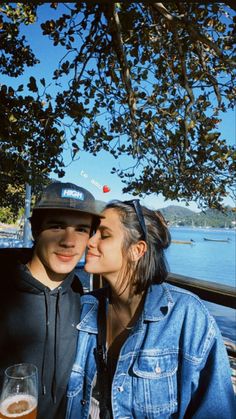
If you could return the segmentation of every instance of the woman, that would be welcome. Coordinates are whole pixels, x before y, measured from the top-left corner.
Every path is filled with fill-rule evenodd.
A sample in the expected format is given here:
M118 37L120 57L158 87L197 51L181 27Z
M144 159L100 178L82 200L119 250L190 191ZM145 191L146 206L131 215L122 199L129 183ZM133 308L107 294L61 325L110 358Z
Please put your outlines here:
M170 244L170 235L166 224L160 212L141 207L138 200L121 202L116 201L107 205L95 234L89 240L85 271L102 275L108 286L82 297L82 307L81 320L77 327L79 331L77 355L72 372L68 388L67 418L75 419L100 417L105 418L162 418L230 419L234 417L234 397L227 354L219 331L214 320L198 297L184 290L165 283L167 272L164 251Z

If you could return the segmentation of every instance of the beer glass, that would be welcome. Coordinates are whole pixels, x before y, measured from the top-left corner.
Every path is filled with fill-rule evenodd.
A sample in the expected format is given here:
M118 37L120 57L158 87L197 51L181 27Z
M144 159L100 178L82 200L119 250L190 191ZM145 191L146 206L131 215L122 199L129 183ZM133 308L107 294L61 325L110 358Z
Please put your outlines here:
M23 363L11 366L6 369L4 379L1 397L0 400L0 419L18 418L21 419L36 419L37 411L38 389L38 378L37 367L32 364Z

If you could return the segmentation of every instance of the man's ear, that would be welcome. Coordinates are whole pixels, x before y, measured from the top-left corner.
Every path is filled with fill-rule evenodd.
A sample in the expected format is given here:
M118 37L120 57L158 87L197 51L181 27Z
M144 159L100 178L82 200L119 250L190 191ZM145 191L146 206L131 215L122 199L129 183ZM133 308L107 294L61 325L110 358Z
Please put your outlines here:
M137 262L145 253L147 250L147 245L145 241L141 240L131 246L130 251L131 258L133 262Z

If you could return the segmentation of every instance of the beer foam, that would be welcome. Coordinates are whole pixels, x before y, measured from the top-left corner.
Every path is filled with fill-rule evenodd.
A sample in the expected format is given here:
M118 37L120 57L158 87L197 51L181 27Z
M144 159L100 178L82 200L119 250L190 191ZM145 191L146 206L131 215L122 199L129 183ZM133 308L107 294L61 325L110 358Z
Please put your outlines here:
M18 394L11 396L7 397L4 401L1 402L0 407L0 413L8 418L16 418L21 417L26 415L33 411L36 407L37 406L37 402L36 398L30 395L26 394ZM26 411L19 413L9 413L9 407L13 404L23 402L21 401L25 401L28 403L29 407Z

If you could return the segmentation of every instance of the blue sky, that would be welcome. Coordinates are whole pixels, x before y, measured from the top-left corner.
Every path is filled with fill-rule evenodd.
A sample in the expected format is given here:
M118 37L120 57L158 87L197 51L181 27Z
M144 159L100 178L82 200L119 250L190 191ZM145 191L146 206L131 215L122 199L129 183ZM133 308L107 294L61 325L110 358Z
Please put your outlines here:
M89 189L97 199L108 201L112 199L126 199L131 197L131 195L123 194L122 189L124 185L118 176L110 173L113 166L127 167L127 158L121 157L118 162L108 152L101 152L95 157L88 153L84 152L80 152L79 159L69 164L71 160L69 150L65 150L64 154L65 162L68 166L65 169L66 175L59 180L63 181L75 183ZM14 80L6 77L1 77L1 83L7 82L13 86L17 86L22 83L26 85L30 75L34 75L37 78L44 78L49 81L55 68L56 63L62 58L64 54L60 47L54 47L51 41L46 37L41 35L40 23L46 19L54 18L57 13L46 4L39 8L39 13L38 23L23 28L25 34L35 54L40 60L40 64L32 68L26 69L24 75ZM229 144L235 143L236 133L236 110L222 114L222 121L219 125L222 134L222 138L225 138ZM140 201L151 208L161 208L170 205L178 205L185 206L184 203L173 201L164 201L163 197L151 194ZM108 185L111 191L105 194L102 189L104 185ZM198 210L195 203L189 203L188 209ZM224 202L234 207L235 203L232 200L228 199ZM58 179L53 173L52 178Z

